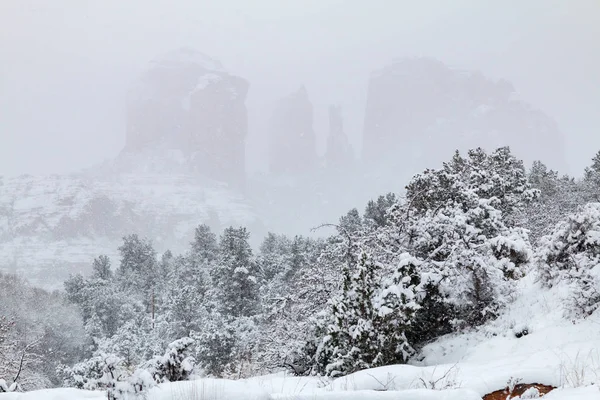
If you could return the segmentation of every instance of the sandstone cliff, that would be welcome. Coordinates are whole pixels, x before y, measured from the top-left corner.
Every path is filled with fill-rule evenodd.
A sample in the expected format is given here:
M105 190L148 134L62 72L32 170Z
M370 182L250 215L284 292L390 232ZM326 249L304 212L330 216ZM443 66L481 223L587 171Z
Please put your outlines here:
M486 78L479 73L451 69L442 63L431 59L416 58L400 60L387 67L373 73L370 79L363 133L363 160L372 164L393 158L403 166L417 166L421 168L448 158L455 149L464 150L476 147L491 149L506 145L529 166L534 160L542 160L554 169L565 170L564 140L554 121L543 113L516 99L514 87L506 81L494 81Z
M184 48L167 54L152 61L131 91L128 103L126 145L123 158L129 158L128 154L156 149L161 152L176 151L180 154L179 164L184 165L187 170L209 178L237 185L243 184L245 177L245 142L247 134L247 113L245 101L249 85L244 79L229 74L220 63L199 52ZM131 171L132 165L128 165L127 171Z
M276 174L285 173L304 173L312 170L317 166L316 141L313 126L313 107L309 100L307 90L302 86L299 90L280 100L272 117L269 141L269 171Z

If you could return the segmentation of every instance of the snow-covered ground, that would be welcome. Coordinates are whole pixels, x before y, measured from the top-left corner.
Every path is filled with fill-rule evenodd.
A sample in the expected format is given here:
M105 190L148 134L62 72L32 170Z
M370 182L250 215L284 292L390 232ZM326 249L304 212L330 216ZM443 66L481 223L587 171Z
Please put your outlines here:
M427 346L420 359L408 365L396 365L365 370L332 381L316 377L294 377L281 373L238 381L214 380L202 380L161 385L150 392L148 398L158 400L209 399L245 400L260 399L303 400L472 400L481 399L485 394L505 388L510 384L536 383L554 386L558 388L543 397L548 400L600 399L600 314L596 313L584 320L574 321L565 315L566 285L560 285L551 289L542 288L535 280L535 275L531 274L520 281L514 300L501 317L476 331L442 338ZM68 389L57 389L21 394L4 394L1 400L72 400L93 398L104 399L104 394ZM527 334L518 338L515 334L527 330Z

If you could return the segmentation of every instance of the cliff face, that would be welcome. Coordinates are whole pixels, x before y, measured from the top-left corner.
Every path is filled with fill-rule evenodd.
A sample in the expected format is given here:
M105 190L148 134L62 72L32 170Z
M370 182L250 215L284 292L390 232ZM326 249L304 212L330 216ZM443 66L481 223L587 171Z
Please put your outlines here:
M352 148L343 129L343 121L340 107L332 105L329 109L329 134L327 140L327 145L325 157L327 167L342 170L352 165L354 157Z
M125 153L146 152L150 149L173 150L181 151L183 162L189 170L210 178L236 185L243 184L245 173L245 142L247 134L247 113L245 101L249 85L244 79L231 75L224 70L220 63L198 52L188 49L180 49L153 61L130 92L127 117L127 132Z
M454 149L464 150L476 147L491 149L506 145L528 165L535 160L543 160L551 167L558 170L566 168L563 137L552 119L522 102L515 100L513 87L506 81L491 81L480 74L450 69L441 62L428 59L404 59L372 74L370 79L363 135L363 158L368 163L376 163L386 158L403 158L407 165L432 166L431 161L438 162L448 158Z
M309 100L306 89L302 86L298 91L279 101L272 118L269 142L269 170L273 173L302 173L312 170L317 166L316 141L313 126L313 107Z

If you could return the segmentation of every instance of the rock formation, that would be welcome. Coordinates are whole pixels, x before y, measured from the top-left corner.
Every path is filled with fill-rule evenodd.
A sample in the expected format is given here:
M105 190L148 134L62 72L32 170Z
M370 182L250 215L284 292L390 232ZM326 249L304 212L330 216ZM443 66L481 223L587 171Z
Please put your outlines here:
M190 170L216 180L234 184L243 183L245 174L245 141L247 134L247 114L245 100L249 85L245 80L227 73L219 62L193 50L184 48L154 60L130 93L127 118L127 132L125 153L146 152L151 149L178 151L183 164Z
M423 167L449 158L455 149L464 150L475 147L483 147L489 150L506 145L529 166L534 160L541 160L554 169L564 170L566 165L564 151L564 139L553 120L541 112L534 110L525 103L515 100L513 87L506 81L492 81L477 73L450 69L442 63L434 60L418 58L401 60L373 74L370 79L363 135L363 159L369 163L376 163L392 158L407 165Z
M269 142L269 170L273 173L290 173L294 174L308 171L316 167L317 161L315 134L313 128L313 109L306 90L303 85L298 91L279 101L272 118Z
M329 134L327 140L327 145L325 157L327 168L343 169L351 165L354 158L352 149L344 132L342 116L340 107L332 105L329 109Z

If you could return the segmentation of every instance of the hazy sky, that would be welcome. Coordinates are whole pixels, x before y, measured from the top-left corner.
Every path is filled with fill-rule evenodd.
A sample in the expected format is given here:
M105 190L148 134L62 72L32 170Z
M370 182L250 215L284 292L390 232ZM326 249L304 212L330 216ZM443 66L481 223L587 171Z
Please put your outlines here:
M128 87L149 60L162 53L185 45L197 49L221 61L229 71L249 80L250 165L259 165L265 126L271 114L274 100L305 84L315 107L315 128L322 137L327 129L326 105L339 102L344 110L346 130L354 144L360 144L368 74L400 56L424 55L434 57L454 67L480 70L487 76L511 80L521 97L555 118L566 137L571 173L579 174L593 154L600 149L600 0L514 0L496 1L464 0L418 1L384 0L0 0L0 175L73 171L116 155L125 142L125 97Z

